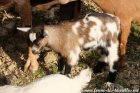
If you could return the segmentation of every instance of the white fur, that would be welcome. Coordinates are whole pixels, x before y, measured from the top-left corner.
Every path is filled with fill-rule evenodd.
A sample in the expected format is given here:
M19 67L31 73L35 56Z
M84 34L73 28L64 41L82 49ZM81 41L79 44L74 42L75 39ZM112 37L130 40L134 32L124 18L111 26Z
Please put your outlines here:
M84 24L85 29L87 27L89 26L86 24ZM82 29L83 31L85 30L83 29Z
M114 15L109 13L104 13L106 14L113 17L117 17L115 16Z
M107 59L106 55L101 55L101 58L100 56L99 61L107 63Z
M87 43L84 45L85 50L87 48L93 48L97 47L97 42L96 41L92 41Z
M101 20L95 17L91 16L90 18L89 16L89 20L95 22L96 24L96 25L91 27L90 31L89 36L95 39L99 39L103 34L101 30L101 28L103 24Z
M106 43L108 43L102 40L101 39L99 43L98 41L98 46L101 46L106 48Z
M36 33L30 33L29 36L31 42L34 42L32 41L36 40Z
M98 47L99 46L105 47L106 49L106 43L108 43L99 38L103 37L104 34L105 36L108 32L109 30L113 35L116 31L117 34L119 34L119 30L118 26L121 24L118 23L117 25L116 22L110 22L105 25L107 27L107 31L103 33L101 30L101 29L103 25L102 21L96 17L92 16L88 17L89 21L92 21L96 23L96 25L95 25L90 28L89 37L90 38L94 39L95 40L85 43L84 48L94 48L94 49ZM119 44L117 40L117 43L113 43L111 40L111 46L107 48L109 52L109 55L108 56L102 55L101 54L101 58L99 60L101 61L108 62L109 66L109 70L112 72L114 72L117 71L113 69L114 62L118 60L118 48ZM85 20L87 19L84 19L85 23L86 22Z
M82 19L84 20L82 20L84 24L84 28L82 28L83 32L85 27L86 28L88 26L87 23L89 22L86 18L89 16L87 15Z
M78 31L77 28L80 27L80 22L76 22L72 27L72 31L77 35L78 35Z
M111 31L111 33L118 32L117 30L118 30L116 23L117 22L113 22L111 23L107 23L106 26L109 31Z
M89 81L90 83L91 78L91 74L92 74L91 70L88 68L89 69L82 70L80 74L81 75L79 75L72 79L67 77L67 76L59 74L53 74L45 77L28 85L19 87L13 86L8 85L0 87L0 93L81 93L82 89L86 87L88 83Z
M87 24L88 22L86 18L89 16L87 14L83 19L84 24Z
M71 60L69 64L72 66L79 64L78 63L79 57L79 53L80 55L81 50L79 46L76 46L75 50L71 51L70 52L70 58Z
M17 27L17 31L18 30L25 32L29 32L27 31L31 30L31 27L24 27L20 28L22 27Z
M100 27L100 26L104 25L103 24L101 20L96 17L92 16L90 16L88 17L89 21L91 21L95 22L98 27L99 25L99 29Z
M93 17L92 16L88 18L89 20L95 22L96 24L96 25L91 27L90 30L89 34L90 38L91 38L95 39L94 43L95 42L95 45L97 45L97 41L96 43L95 41L100 37L101 37L102 34L101 29L102 24L101 20L97 19L99 18ZM91 44L88 45L90 45L94 44L93 43L92 41Z
M111 47L108 47L109 55L107 59L108 59L109 64L109 68L111 72L115 72L116 70L113 69L114 62L118 60L119 56L118 55L118 50L119 42L115 43L111 42Z
M83 45L84 43L84 38L79 38L78 41L80 45Z

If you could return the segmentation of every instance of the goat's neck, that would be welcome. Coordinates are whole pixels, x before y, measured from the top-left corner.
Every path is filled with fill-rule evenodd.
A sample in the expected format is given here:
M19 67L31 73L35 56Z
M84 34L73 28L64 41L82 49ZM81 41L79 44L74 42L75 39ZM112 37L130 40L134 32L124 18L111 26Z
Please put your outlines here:
M57 28L54 27L53 29L49 29L48 34L48 45L54 49L54 50L58 51L63 47L61 46L65 43L63 42L67 42L66 39L66 32L65 34L64 29L62 29L58 27L59 28L55 27Z

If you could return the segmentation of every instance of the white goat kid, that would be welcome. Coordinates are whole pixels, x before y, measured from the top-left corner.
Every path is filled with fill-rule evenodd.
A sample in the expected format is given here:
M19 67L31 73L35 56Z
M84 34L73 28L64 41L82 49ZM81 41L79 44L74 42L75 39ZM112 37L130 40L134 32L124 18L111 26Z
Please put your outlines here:
M15 86L7 85L0 87L0 93L82 93L83 88L85 88L87 86L91 79L92 71L88 68L86 69L81 71L80 74L72 79L67 77L67 76L59 74L55 74L49 75L30 84L25 86Z

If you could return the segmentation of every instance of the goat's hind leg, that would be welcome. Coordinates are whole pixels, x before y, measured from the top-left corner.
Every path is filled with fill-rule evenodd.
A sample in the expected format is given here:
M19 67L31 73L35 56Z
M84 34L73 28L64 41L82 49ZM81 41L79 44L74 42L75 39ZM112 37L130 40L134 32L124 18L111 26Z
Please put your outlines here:
M118 48L120 48L117 46L120 46L116 43L111 43L113 44L109 47L108 48L109 54L107 58L108 63L109 67L109 72L107 80L106 87L111 87L111 84L114 83L115 80L117 75L117 69L113 67L115 67L115 62L118 62L119 58Z

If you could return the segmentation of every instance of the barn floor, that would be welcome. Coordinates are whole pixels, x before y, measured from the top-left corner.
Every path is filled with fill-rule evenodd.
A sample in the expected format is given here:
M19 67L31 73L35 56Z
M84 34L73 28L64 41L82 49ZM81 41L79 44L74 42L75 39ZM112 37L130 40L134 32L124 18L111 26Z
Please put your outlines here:
M16 85L20 86L21 85L25 85L37 79L42 77L53 73L57 73L57 54L52 51L50 52L46 55L42 55L39 64L40 64L40 68L39 69L36 73L32 74L31 72L23 72L23 67L26 61L28 52L27 37L28 37L26 33L18 32L17 32L8 25L14 25L15 20L9 21L9 20L4 22L4 25L1 24L0 26L0 30L5 31L10 35L2 36L0 36L0 85L10 84L11 85ZM129 38L129 41L127 45L127 66L123 71L119 72L114 86L120 89L124 88L133 89L139 89L140 87L140 42L140 38L135 36L132 33ZM98 56L93 52L89 52L87 51L82 53L82 59L79 64L78 66L74 67L74 69L72 71L72 75L75 75L83 68L88 64L94 67L95 61L97 60ZM106 80L107 74L107 70L105 70L105 71L97 76L93 74L92 79L87 89L93 90L94 88L100 89L104 88L105 78ZM88 9L83 8L86 10L82 10L82 15L87 14L85 13L91 11L91 10L87 8ZM89 91L87 92L86 90L86 93L90 93ZM5 28L8 27L10 28ZM13 30L8 30L11 29Z

